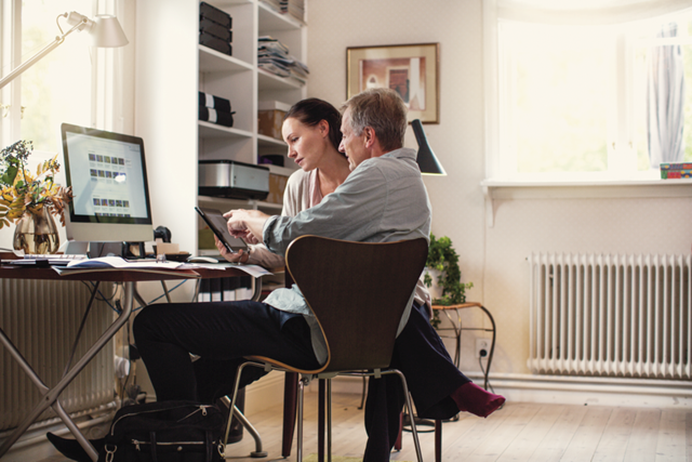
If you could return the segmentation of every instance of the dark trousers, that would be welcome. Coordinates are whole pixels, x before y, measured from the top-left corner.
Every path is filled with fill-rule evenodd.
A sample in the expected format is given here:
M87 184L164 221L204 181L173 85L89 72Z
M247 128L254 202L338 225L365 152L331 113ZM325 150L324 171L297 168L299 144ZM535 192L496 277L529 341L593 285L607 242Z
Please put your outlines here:
M310 337L310 329L302 315L283 312L263 303L248 301L224 302L162 304L147 307L135 318L133 329L136 345L145 364L158 400L193 400L210 403L216 399L232 392L237 368L244 361L243 357L253 355L266 356L300 368L313 369L319 367L313 352ZM264 370L248 366L243 373L241 387L266 374ZM201 357L192 363L190 352Z
M434 419L449 419L460 411L449 395L470 380L457 369L438 334L430 324L426 308L414 304L408 322L396 340L392 360L390 367L404 372L419 417ZM385 375L379 379L369 378L368 395L365 410L365 425L369 437L364 456L363 462L375 462L388 461L399 431L399 416L403 408L405 398L399 377L395 375Z

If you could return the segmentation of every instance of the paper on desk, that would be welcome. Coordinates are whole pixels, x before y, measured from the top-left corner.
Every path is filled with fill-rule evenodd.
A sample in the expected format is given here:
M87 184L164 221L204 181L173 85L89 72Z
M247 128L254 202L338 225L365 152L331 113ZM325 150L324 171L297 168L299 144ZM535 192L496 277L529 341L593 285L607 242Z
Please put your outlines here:
M261 266L257 265L234 264L228 263L210 264L186 263L181 265L178 269L188 269L192 270L200 268L215 270L224 270L228 268L233 268L237 270L242 271L256 278L267 275L271 275L274 274Z
M117 256L109 256L90 259L75 260L68 263L63 269L67 271L74 270L111 268L128 270L137 269L153 269L174 270L179 269L184 264L175 262L159 262L152 260L129 261Z

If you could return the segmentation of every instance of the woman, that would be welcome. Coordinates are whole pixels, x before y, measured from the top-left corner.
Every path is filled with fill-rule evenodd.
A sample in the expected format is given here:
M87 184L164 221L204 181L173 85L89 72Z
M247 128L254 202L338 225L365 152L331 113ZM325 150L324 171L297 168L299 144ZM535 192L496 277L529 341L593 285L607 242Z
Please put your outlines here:
M340 125L341 115L331 104L315 98L309 98L294 104L286 115L282 128L282 135L288 146L288 156L301 167L289 177L284 195L282 215L292 216L321 202L323 198L335 190L346 178L350 172L348 161L338 150L341 139ZM250 245L250 252L232 254L217 241L217 248L228 261L262 265L268 268L283 267L283 256L272 253L262 245Z

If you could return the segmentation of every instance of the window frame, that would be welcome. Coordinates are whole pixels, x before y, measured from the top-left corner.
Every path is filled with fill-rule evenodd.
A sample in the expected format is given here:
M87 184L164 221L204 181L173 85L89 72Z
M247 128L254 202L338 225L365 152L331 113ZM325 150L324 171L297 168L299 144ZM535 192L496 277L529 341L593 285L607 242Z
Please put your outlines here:
M637 152L635 147L634 94L634 50L636 37L628 35L627 27L619 28L611 45L613 66L610 86L613 91L612 99L608 104L609 109L607 133L607 170L600 172L557 172L517 173L517 150L507 143L513 143L514 138L511 133L513 112L502 108L503 103L511 100L514 81L507 69L512 69L511 54L503 46L500 40L502 18L498 18L498 10L506 7L504 0L483 0L484 33L484 49L486 129L486 172L483 187L498 187L504 185L518 186L523 184L532 185L568 186L601 184L610 185L660 182L658 170L637 171Z
M133 67L125 64L133 59L132 45L126 52L121 48L92 48L91 81L89 126L111 131L122 131L126 121L131 122L134 116L125 114L125 110L132 112L132 103L126 99L133 94L133 89L123 84L126 78L134 79ZM7 74L22 63L21 49L22 25L21 14L22 0L0 0L0 23L1 27L0 46L0 63ZM21 138L21 107L16 102L21 100L21 75L0 90L0 144L7 145ZM97 14L112 14L119 18L127 36L131 36L132 24L124 24L122 18L133 18L134 7L129 0L92 0L92 10L88 12L79 12L93 18ZM54 22L45 27L56 27ZM54 133L58 133L58 126Z

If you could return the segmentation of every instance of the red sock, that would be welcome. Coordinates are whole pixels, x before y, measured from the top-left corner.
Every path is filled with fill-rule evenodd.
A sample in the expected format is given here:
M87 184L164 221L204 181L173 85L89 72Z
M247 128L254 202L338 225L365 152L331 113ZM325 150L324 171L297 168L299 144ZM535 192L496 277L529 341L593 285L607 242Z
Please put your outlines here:
M465 411L481 417L486 417L499 408L506 401L503 396L491 393L478 386L472 382L468 382L457 389L450 395L457 405L460 411Z

